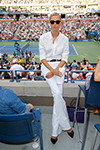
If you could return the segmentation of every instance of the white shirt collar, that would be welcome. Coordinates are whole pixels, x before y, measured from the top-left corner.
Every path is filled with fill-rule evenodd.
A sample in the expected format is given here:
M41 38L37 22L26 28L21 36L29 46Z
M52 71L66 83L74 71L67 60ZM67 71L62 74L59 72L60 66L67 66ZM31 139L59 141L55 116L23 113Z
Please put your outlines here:
M50 34L50 40L54 40L53 39L51 32L51 30L49 36ZM57 38L59 37L61 33L59 31L59 34Z

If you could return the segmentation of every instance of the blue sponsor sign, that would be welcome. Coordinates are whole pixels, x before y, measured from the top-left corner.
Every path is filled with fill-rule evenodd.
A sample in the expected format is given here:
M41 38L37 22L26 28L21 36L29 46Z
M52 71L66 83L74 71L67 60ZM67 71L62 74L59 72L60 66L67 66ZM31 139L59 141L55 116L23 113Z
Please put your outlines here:
M88 39L89 38L90 39L98 36L98 35L97 31L89 31Z

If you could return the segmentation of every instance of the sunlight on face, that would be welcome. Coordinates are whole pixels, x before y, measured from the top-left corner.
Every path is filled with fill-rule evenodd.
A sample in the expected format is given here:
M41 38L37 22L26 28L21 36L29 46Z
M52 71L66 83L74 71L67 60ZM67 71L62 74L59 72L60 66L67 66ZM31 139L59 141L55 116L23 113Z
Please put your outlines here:
M51 24L50 25L52 29L52 31L58 31L61 25L61 22L58 24L57 25L55 21L54 24L49 23ZM50 20L56 21L59 20L61 21L60 17L56 15L52 16Z

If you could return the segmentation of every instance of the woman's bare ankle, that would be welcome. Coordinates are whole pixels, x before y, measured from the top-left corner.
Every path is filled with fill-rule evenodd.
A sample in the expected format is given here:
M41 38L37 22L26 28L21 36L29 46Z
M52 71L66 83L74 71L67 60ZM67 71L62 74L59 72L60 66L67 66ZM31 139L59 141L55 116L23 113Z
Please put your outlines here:
M51 138L53 139L57 139L57 137L52 136Z
M69 133L72 132L72 128L66 131Z

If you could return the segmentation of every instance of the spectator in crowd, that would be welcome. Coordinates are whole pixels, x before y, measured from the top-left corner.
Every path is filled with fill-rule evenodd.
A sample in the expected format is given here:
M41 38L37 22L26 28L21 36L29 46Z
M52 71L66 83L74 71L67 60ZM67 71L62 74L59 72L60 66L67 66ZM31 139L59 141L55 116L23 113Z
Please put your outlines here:
M77 36L75 36L75 42L77 42Z
M10 69L11 71L12 69L14 77L16 77L15 72L15 70L24 70L24 69L19 63L18 65L18 60L14 59L13 62L13 64ZM19 74L20 78L22 74L20 71Z
M68 79L71 80L71 72L69 72L68 75Z
M0 60L1 62L2 55L0 51Z
M1 87L0 88L0 114L7 115L18 114L30 112L34 110L34 106L30 103L27 103L24 99L24 102L21 101L17 96L11 89L6 89L5 87L5 89Z
M5 70L3 77L4 75L4 79L11 79L12 77L11 78L11 73L6 71Z
M45 79L41 76L41 72L36 72L36 75L34 76L34 80L42 80Z
M96 82L100 82L100 55L97 60L98 60L98 61L95 71L94 75L94 79ZM94 107L94 108L93 112L99 114L99 111L100 107Z
M35 68L32 62L29 66L29 70L34 70Z
M77 62L78 66L77 65L76 70L81 70L82 68L82 66L80 62Z
M3 79L4 77L2 71L0 71L0 79Z
M98 60L98 62L95 70L94 79L96 82L100 82L100 55L97 60Z
M11 59L10 61L10 65L13 65L13 60Z
M33 80L32 79L34 78L31 77L29 72L27 71L23 71L22 74L22 79L26 80L27 79Z
M75 80L79 79L78 78L78 74L74 72L72 75L72 78Z
M78 66L77 62L75 61L77 60L73 60L73 63L71 65L72 70L76 70Z
M19 61L19 62L22 66L23 60L20 56Z
M99 82L100 82L100 55L97 60L98 60L98 61L94 74L94 81ZM87 73L86 76L86 91L88 89L90 85L90 81L91 79L92 73ZM99 114L99 110L100 108L98 107L94 107L93 110L94 115L95 114Z
M8 68L4 67L4 65L3 61L1 61L0 68L1 69L6 69Z
M32 56L32 62L34 66L35 64L35 56Z
M84 72L82 74L82 79L85 80L86 80L86 74L88 73Z
M24 71L26 72L22 72L22 79L28 79L28 72Z
M27 52L26 54L26 64L30 63L29 62L29 56Z
M22 54L22 58L24 58L24 52L22 52L21 56Z

